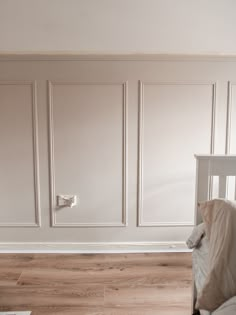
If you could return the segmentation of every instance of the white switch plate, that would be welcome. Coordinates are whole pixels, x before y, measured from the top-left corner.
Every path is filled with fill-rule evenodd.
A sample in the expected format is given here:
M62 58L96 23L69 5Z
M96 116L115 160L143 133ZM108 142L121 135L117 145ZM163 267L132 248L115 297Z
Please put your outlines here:
M58 195L57 198L57 206L60 207L71 207L71 208L75 206L76 206L77 202L77 196L75 195Z

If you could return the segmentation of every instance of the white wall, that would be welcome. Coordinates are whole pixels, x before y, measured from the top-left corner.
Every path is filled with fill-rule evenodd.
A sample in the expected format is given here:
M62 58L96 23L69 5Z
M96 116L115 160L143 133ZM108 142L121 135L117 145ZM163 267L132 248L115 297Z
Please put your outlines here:
M235 17L236 7L236 1L232 0L20 0L0 0L0 51L23 52L67 51L73 52L108 53L196 53L220 53L231 54L236 53L236 21Z

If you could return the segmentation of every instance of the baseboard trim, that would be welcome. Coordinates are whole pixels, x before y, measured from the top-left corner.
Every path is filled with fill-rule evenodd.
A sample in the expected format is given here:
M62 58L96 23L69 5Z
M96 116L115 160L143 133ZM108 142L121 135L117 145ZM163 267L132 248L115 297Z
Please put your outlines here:
M6 243L0 242L0 253L82 253L90 254L99 253L130 253L163 252L190 252L185 243L186 242L118 242L109 242L89 243L59 242L48 243L48 242L43 243L37 242L4 242Z
M56 51L48 52L43 51L39 52L29 52L25 51L19 52L7 51L3 52L3 50L0 54L0 61L64 61L215 61L220 61L218 62L227 61L236 61L236 53L231 54L209 53L210 54L202 53L195 54L175 53L171 54L167 53L139 53L125 52L121 53L105 52L95 53L87 51L82 51L72 52L68 51L54 52Z

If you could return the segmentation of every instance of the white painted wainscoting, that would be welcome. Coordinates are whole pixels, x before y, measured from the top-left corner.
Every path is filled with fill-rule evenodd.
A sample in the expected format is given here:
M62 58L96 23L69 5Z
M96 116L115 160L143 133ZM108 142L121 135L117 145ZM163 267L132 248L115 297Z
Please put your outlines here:
M5 55L0 58L0 251L47 251L110 252L135 251L185 250L185 241L194 224L195 170L194 153L214 154L236 153L236 58L230 57L124 56L22 56ZM75 207L57 208L56 197L60 195L77 195L78 203Z

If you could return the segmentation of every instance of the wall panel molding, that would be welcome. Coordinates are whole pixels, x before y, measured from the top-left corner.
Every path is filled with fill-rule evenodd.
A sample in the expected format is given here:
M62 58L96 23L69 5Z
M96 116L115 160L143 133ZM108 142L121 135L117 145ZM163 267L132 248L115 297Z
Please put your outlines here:
M228 81L227 86L227 107L226 126L226 130L225 149L225 154L230 154L231 152L231 137L232 127L232 123L233 97L233 87L236 86L236 82L230 81Z
M86 82L64 81L52 81L48 80L48 101L49 143L49 161L50 169L49 167L50 187L50 212L51 226L54 227L124 227L128 225L128 218L127 201L128 195L127 191L128 187L128 156L127 152L128 138L128 132L127 119L128 113L127 109L128 105L128 82ZM88 85L105 86L118 85L122 86L122 220L120 223L114 222L107 222L98 223L94 222L82 223L58 223L56 213L56 195L55 186L56 180L55 167L54 144L54 129L53 106L53 86L57 85Z
M0 227L41 227L41 219L40 196L40 190L39 167L39 162L38 139L38 116L37 93L37 81L0 81L0 85L29 85L31 88L31 97L32 103L31 101L32 107L31 105L32 113L32 130L33 160L33 164L34 170L33 168L34 186L34 195L35 205L34 209L35 213L35 222L30 223L26 222L20 223L14 222L16 223L0 223Z
M212 90L211 118L211 127L210 144L209 153L214 155L215 137L215 126L216 104L216 100L217 82L193 81L178 81L162 82L164 81L156 82L146 82L139 80L139 99L138 122L138 180L137 203L137 226L140 227L189 227L194 225L194 222L177 222L173 221L169 222L161 222L155 221L149 222L145 222L143 218L144 211L143 206L143 159L144 151L143 153L144 137L144 94L145 86L152 85L156 85L158 86L163 85L184 86L182 85L191 86L201 86L209 85Z

